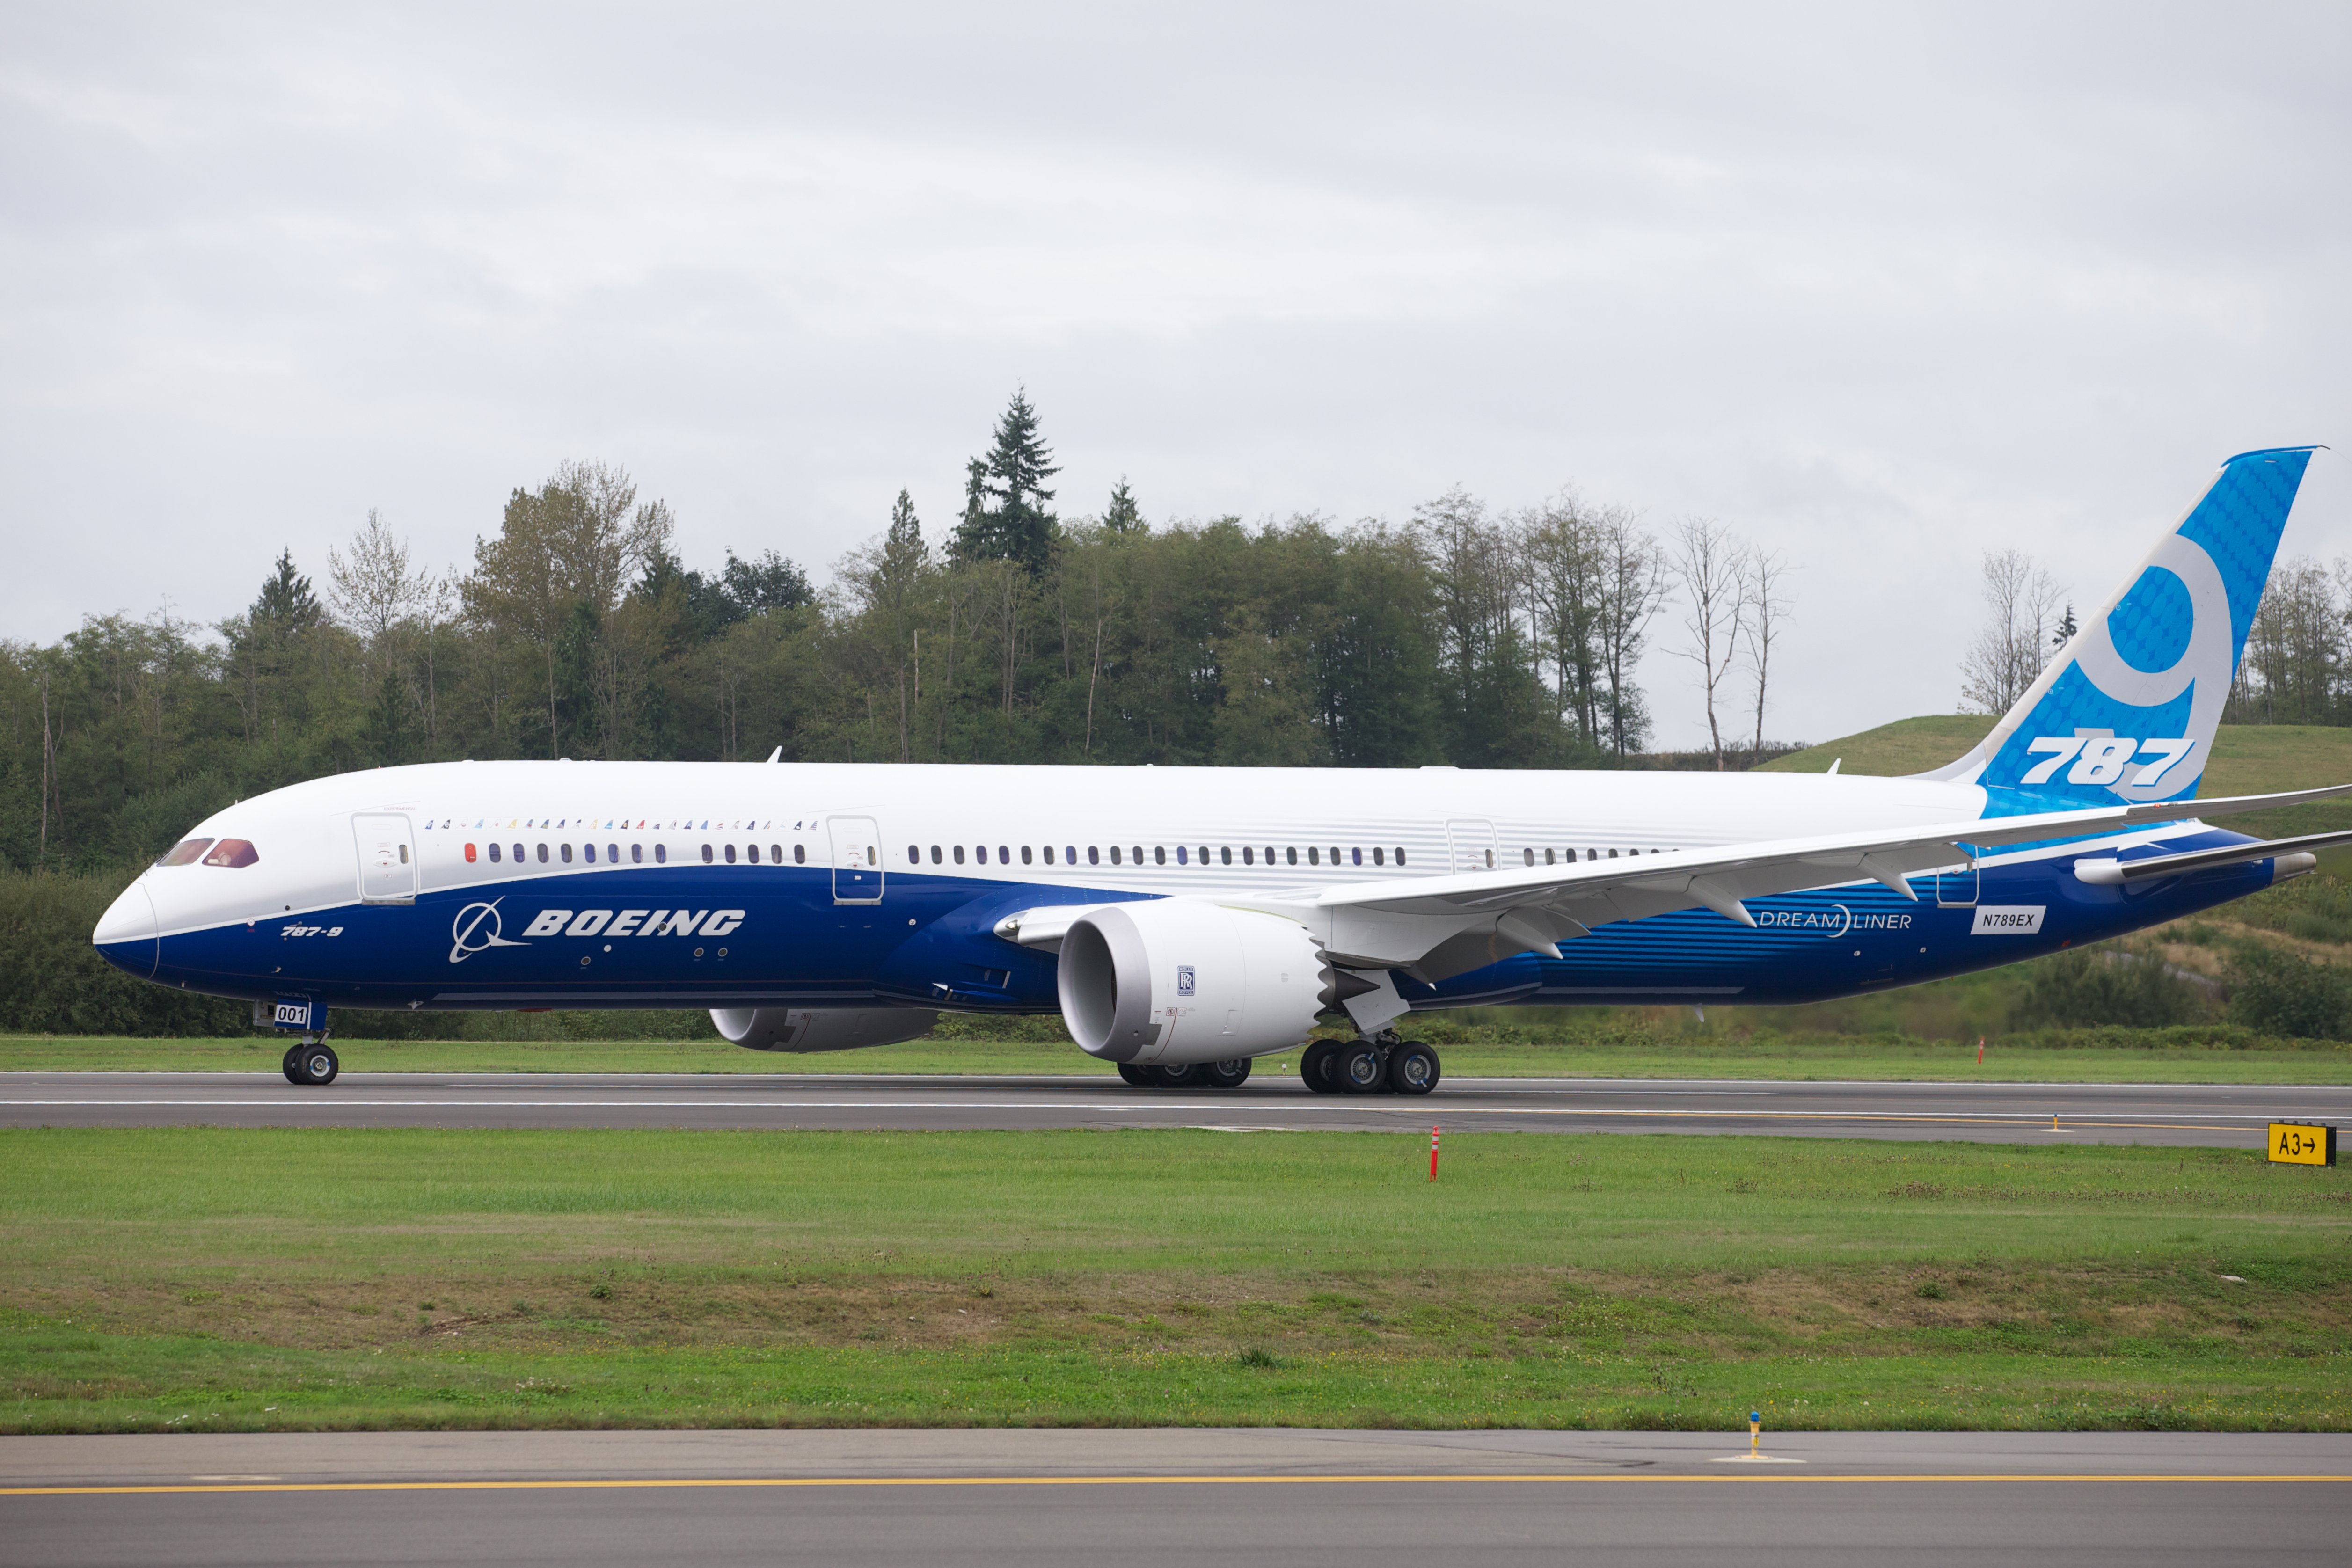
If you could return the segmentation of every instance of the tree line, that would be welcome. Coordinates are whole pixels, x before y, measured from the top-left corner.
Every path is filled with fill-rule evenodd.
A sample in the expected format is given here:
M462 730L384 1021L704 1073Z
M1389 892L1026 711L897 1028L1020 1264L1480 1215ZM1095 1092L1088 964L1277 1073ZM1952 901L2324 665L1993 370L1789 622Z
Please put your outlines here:
M1057 465L1026 395L1016 393L967 472L962 513L935 538L901 490L877 536L837 563L826 589L772 547L699 570L679 559L674 513L616 465L569 462L537 486L515 488L465 568L431 571L375 512L310 576L281 550L246 610L214 623L95 613L55 643L0 643L0 865L96 870L139 862L228 800L338 770L440 759L534 757L824 760L1510 768L1641 765L1654 726L1639 662L1685 604L1677 651L1696 666L1713 735L1700 765L1740 766L1763 750L1770 653L1786 610L1784 564L1710 522L1686 521L1662 542L1626 507L1591 504L1570 489L1522 509L1497 509L1459 487L1415 507L1408 520L1148 521L1125 479L1097 513L1065 517L1055 510Z

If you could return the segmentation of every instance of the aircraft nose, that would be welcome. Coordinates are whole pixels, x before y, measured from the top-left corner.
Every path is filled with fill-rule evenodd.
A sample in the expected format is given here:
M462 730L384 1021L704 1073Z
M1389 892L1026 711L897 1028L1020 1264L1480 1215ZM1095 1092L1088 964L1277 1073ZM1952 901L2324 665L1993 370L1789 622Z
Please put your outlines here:
M109 962L141 977L152 977L157 969L157 915L142 878L125 890L106 911L93 931L92 943Z

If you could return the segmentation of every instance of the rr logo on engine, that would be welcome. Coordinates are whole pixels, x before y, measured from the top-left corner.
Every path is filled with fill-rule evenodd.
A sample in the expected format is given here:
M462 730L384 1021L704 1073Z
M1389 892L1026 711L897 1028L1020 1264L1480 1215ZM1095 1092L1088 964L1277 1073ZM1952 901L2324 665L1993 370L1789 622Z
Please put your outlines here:
M1176 989L1179 996L1191 997L1196 994L1195 968L1192 966L1178 966L1177 970L1177 979Z

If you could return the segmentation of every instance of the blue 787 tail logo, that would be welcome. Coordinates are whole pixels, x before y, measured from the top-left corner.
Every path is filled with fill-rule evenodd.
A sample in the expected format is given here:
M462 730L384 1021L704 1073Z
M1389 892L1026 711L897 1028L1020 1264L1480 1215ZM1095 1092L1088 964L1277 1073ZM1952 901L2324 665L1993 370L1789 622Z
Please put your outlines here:
M2042 737L2032 739L2025 748L2029 754L2047 755L2049 758L2024 771L2021 782L2025 785L2047 784L2071 760L2065 782L2080 785L2107 785L2119 783L2127 766L2144 756L2152 758L2129 782L2135 788L2153 785L2194 750L2197 741L2185 737L2137 739L2102 735L2080 735L2072 737Z

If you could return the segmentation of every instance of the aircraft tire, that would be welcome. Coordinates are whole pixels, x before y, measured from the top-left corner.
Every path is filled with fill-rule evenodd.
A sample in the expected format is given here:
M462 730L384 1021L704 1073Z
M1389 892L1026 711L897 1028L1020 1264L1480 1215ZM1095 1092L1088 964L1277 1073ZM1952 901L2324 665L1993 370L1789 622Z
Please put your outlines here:
M1387 1086L1390 1092L1406 1096L1420 1096L1431 1092L1440 1081L1441 1066L1437 1055L1430 1047L1418 1042L1407 1042L1392 1051L1387 1067Z
M1323 1040L1309 1045L1302 1054L1300 1071L1302 1079L1310 1091L1322 1094L1338 1093L1340 1089L1334 1069L1334 1058L1338 1050L1337 1042Z
M1340 1045L1331 1071L1342 1092L1360 1095L1380 1093L1385 1086L1386 1074L1379 1048L1365 1040Z
M299 1082L308 1086L322 1086L332 1083L339 1072L339 1060L335 1052L323 1042L299 1047L296 1066L301 1076Z
M1246 1082L1251 1073L1252 1062L1247 1057L1203 1064L1195 1070L1197 1080L1202 1087L1219 1090L1236 1090Z
M289 1083L299 1085L304 1083L298 1059L301 1047L298 1044L287 1048L282 1061L282 1071Z
M1128 1062L1117 1063L1117 1071L1123 1082L1131 1086L1144 1088L1156 1086L1155 1080L1148 1075L1148 1070Z
M1160 1086L1169 1088L1182 1088L1194 1086L1201 1077L1199 1070L1192 1064L1162 1066L1153 1070L1158 1074Z

